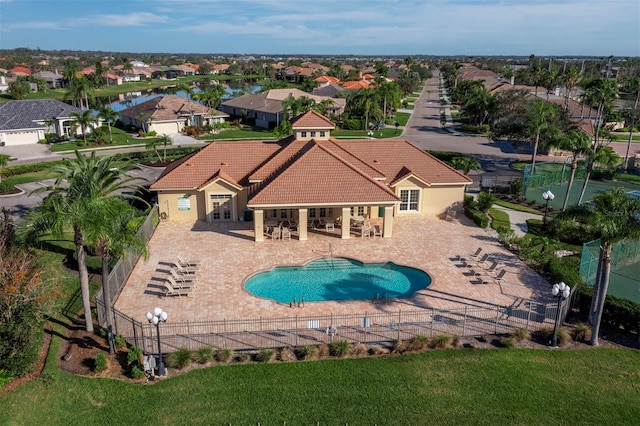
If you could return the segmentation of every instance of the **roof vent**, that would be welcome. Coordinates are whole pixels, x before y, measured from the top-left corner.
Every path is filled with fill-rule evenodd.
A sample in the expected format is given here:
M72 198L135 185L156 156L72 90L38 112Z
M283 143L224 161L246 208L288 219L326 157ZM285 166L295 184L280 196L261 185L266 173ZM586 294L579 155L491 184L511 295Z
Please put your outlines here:
M377 159L374 159L373 161L374 163L378 163L381 162Z
M187 168L188 167L192 166L192 163L186 163Z
M221 164L222 166L226 166L228 163L225 161L224 160Z

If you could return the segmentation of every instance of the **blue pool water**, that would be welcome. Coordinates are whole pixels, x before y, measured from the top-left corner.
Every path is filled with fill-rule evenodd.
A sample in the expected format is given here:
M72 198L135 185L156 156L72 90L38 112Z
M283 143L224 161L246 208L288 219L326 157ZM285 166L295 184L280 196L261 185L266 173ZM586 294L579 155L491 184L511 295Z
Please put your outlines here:
M417 291L426 288L431 282L430 276L421 270L388 262L384 263L366 264L347 258L325 258L312 261L302 266L277 267L269 271L256 274L245 281L245 289L256 296L271 299L281 303L290 303L295 298L299 302L303 297L305 302L337 300L366 300L385 295L389 298L403 298L410 297Z

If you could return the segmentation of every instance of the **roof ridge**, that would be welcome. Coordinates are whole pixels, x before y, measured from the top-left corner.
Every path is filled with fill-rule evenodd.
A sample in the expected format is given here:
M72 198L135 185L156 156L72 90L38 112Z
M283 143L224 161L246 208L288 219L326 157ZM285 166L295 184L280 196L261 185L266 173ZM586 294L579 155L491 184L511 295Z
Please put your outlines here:
M423 154L425 154L435 160L441 163L448 168L453 171L460 176L466 179L471 180L470 178L457 170L443 161L438 159L427 151L428 150L423 150L418 147L405 139L397 139L397 140L406 144L417 150ZM426 182L432 183L431 182L418 174L412 171L412 173L419 177Z

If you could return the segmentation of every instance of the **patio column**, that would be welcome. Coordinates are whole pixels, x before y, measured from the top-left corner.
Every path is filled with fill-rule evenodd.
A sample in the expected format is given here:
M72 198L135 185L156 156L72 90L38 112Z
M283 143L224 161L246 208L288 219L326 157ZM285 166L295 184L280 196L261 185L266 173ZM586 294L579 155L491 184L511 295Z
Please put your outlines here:
M256 209L254 212L254 222L255 242L264 242L264 210L260 209L260 210Z
M392 237L393 227L393 210L394 206L393 205L389 206L384 206L383 231L383 237L388 238Z
M298 218L299 236L299 240L302 241L307 240L307 217L308 211L305 207L305 209L300 208L299 210L298 208Z
M344 239L349 239L350 237L350 222L351 218L350 207L343 207L342 210L342 217L341 238Z

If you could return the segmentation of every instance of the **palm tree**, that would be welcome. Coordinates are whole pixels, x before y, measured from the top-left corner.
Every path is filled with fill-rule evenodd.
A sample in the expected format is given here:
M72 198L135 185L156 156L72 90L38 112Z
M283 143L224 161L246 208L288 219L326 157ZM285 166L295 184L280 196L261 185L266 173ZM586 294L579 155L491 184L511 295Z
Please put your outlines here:
M600 79L593 80L585 85L585 101L593 105L597 105L597 112L595 120L594 145L599 147L599 134L603 124L603 120L606 110L610 108L614 99L618 96L618 92L617 83L613 80L600 78Z
M581 78L581 73L579 69L575 67L572 67L568 70L567 70L563 76L563 78L566 90L564 108L568 111L571 93Z
M633 140L633 136L636 116L638 104L640 101L640 77L629 77L626 82L627 90L631 93L635 93L635 100L629 125L629 137L625 156L624 161L624 167L626 171L628 164L631 144Z
M163 134L158 140L163 146L163 161L166 161L166 154L167 146L172 144L172 142L170 138L167 134Z
M628 198L622 188L615 188L594 197L593 204L576 206L558 215L556 219L570 224L585 233L585 239L600 239L600 257L590 312L590 320L592 327L591 345L597 346L599 330L611 273L611 251L613 243L625 239L640 238L640 200Z
M369 130L369 117L372 115L376 115L380 112L379 107L379 101L378 94L375 90L371 89L359 89L355 94L352 99L355 107L364 114L365 120L365 130Z
M97 213L86 225L86 239L94 245L96 253L101 256L102 272L102 283L109 345L111 355L115 352L114 338L112 329L111 294L109 287L109 263L111 258L120 256L126 251L146 254L146 245L144 240L138 236L136 230L129 225L131 221L136 215L136 210L124 200L117 198L103 198L98 201L99 208Z
M225 93L224 88L217 84L206 87L206 89L201 92L194 95L193 98L202 102L210 108L217 108L221 100Z
M532 156L531 174L533 175L534 173L536 159L541 133L551 127L550 119L557 117L557 110L554 105L539 99L535 99L530 103L529 114L529 131L534 140L534 148Z
M583 184L578 201L578 205L582 203L590 177L592 171L595 165L599 165L608 168L614 167L621 163L622 159L610 146L600 146L593 150L587 153L586 170Z
M562 211L565 211L567 207L569 198L578 164L579 157L591 152L591 140L589 135L579 130L571 130L560 138L556 146L558 148L572 153L571 166L571 171L565 196L562 207Z
M107 122L108 126L110 143L114 142L112 139L112 134L111 125L115 123L117 119L120 114L107 106L104 106L99 109L98 117L103 118Z
M85 146L87 143L87 137L86 130L92 126L96 121L93 115L91 110L86 110L81 113L76 113L74 112L69 115L73 118L71 124L74 128L80 126L83 137L84 143Z
M471 170L475 170L480 168L480 163L472 157L466 156L459 156L451 159L451 164L455 169L462 170L465 175L468 176Z
M80 78L73 78L68 85L68 87L65 95L65 99L71 99L75 105L83 109L89 109L89 98L93 92L93 88L90 81L85 75Z
M0 183L2 180L2 168L7 166L8 163L11 158L9 155L1 154L0 155Z
M497 107L497 103L495 97L483 87L482 88L474 90L470 95L464 106L464 110L469 117L471 122L476 124L478 127L482 126L485 122L495 111Z
M93 151L89 157L85 157L76 150L74 159L66 159L60 164L54 165L49 170L56 178L53 187L43 187L31 193L34 194L51 191L40 207L27 215L21 224L21 233L24 238L33 239L49 230L56 236L62 236L70 227L73 231L73 238L78 265L78 271L87 331L92 333L93 325L91 311L88 270L86 264L85 241L85 233L96 226L92 223L103 213L107 199L126 197L120 193L126 189L136 191L139 187L132 182L139 179L128 174L139 167L130 162L115 164L116 160L114 156L97 157ZM60 185L65 181L67 185Z

